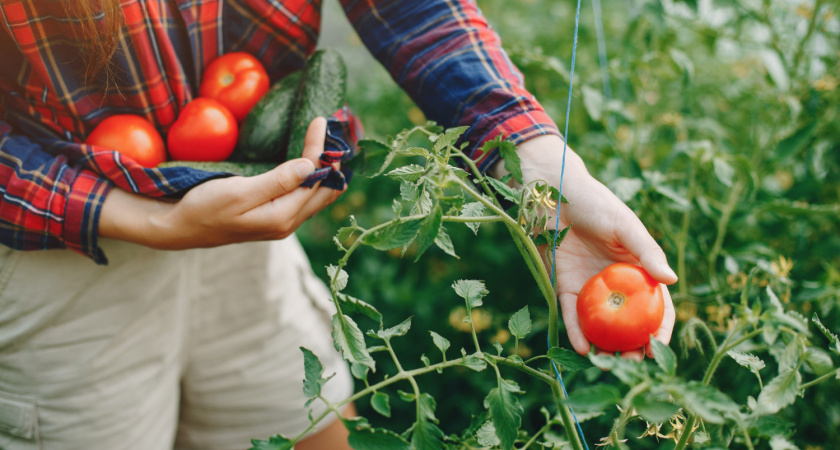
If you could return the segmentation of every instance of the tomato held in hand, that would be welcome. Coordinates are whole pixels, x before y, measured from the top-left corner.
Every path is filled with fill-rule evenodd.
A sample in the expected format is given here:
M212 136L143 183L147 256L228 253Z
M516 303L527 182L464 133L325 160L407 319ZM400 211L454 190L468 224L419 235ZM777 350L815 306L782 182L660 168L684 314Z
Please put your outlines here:
M636 350L646 345L651 337L660 327L664 314L664 298L660 284L655 280L641 267L625 263L616 263L609 266L586 282L580 291L577 301L577 312L584 336L592 343L600 349L611 352Z
M238 130L236 120L229 110L217 101L207 98L196 98L187 104L169 130L167 138L167 143L170 156L173 160L190 161L223 161L231 155L236 145L238 134Z
M231 111L238 122L242 122L250 110L264 94L268 91L270 83L269 78L262 64L253 56L244 52L233 52L221 56L213 61L206 67L199 90L200 96L215 99L224 105Z
M166 149L159 133L151 123L142 117L128 114L121 114L108 117L99 123L84 143L114 150L125 156L130 158L142 166L148 168L153 168L166 161Z

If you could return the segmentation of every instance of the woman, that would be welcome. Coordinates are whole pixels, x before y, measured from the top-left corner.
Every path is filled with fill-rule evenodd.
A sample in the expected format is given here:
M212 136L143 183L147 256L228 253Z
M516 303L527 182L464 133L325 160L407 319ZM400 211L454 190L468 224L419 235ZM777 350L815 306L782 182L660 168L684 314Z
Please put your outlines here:
M327 125L321 118L310 125L303 158L285 163L260 177L240 178L189 170L147 170L107 149L79 145L101 119L116 113L140 114L164 132L197 91L203 68L219 54L245 50L262 60L273 81L300 67L317 42L320 2L316 0L144 1L9 1L1 3L5 30L0 35L2 118L0 125L0 216L3 266L0 285L0 448L51 448L244 448L249 439L279 433L292 437L309 425L299 382L303 372L299 345L313 350L336 377L325 385L325 396L334 400L348 396L352 385L347 368L331 348L325 287L314 277L293 232L301 222L335 200L340 190L296 187L317 167ZM553 122L523 86L520 73L509 63L497 37L471 1L461 0L341 2L365 44L430 118L446 126L471 125L463 139L482 170L497 171L498 154L477 152L481 143L501 133L519 146L525 180L543 179L557 186L563 143ZM629 209L588 174L580 157L568 152L564 195L572 202L561 211L561 222L575 224L557 253L561 305L571 343L579 353L590 350L577 322L574 301L583 283L611 261L639 263L662 284L677 281L660 248ZM295 448L347 448L341 423L336 421L314 434ZM666 317L656 338L668 342L675 317L668 297ZM643 358L642 349L626 356Z

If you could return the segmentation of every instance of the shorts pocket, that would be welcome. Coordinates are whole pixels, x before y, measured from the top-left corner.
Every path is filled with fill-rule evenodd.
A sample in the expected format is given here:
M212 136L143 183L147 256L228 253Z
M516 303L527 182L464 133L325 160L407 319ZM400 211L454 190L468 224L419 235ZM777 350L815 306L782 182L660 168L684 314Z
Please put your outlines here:
M35 399L0 391L0 449L7 450L36 450L41 448L38 422L37 405Z

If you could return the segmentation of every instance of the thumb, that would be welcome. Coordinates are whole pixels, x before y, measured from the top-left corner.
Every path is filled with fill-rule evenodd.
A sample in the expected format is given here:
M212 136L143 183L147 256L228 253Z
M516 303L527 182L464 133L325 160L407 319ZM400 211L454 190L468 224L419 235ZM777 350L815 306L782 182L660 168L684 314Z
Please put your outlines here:
M639 260L641 266L655 279L660 282L668 285L673 284L678 280L677 276L668 264L665 253L649 233L645 227L635 214L628 210L628 219L618 228L621 230L619 237L622 245L629 250L631 254Z
M265 203L271 200L287 194L297 189L300 185L308 176L314 172L315 167L313 162L304 158L300 158L288 161L265 173L248 178L251 182L250 191L251 189L254 206Z

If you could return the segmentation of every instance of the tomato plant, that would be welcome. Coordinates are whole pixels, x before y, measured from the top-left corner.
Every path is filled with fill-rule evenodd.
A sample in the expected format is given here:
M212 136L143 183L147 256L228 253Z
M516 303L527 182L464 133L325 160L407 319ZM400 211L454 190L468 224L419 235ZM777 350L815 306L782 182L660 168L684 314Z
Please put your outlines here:
M200 87L200 96L215 99L229 109L238 122L243 121L249 111L268 90L270 83L268 75L261 63L253 56L244 52L233 52L221 56L213 61L206 67Z
M142 117L128 114L118 114L106 118L97 125L87 138L85 142L90 145L95 145L115 150L121 154L132 159L144 167L152 168L166 161L166 149L159 133L151 123Z
M175 160L190 161L223 161L231 155L235 147L238 136L238 130L236 120L230 111L223 105L215 100L201 97L193 100L187 104L169 130L167 138L167 142L170 156Z
M656 332L662 321L664 314L664 302L661 286L641 267L625 263L616 263L608 266L585 283L579 294L577 302L577 311L582 330L587 339L599 348L610 352L635 350L642 347L649 342L650 335Z

